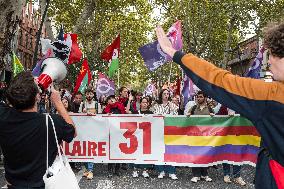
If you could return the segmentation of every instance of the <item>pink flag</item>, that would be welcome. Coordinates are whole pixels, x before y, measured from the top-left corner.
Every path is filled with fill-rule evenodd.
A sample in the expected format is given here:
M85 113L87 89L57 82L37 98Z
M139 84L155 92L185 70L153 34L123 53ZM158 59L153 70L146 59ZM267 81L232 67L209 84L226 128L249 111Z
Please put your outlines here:
M178 20L178 21L173 24L169 29L167 35L171 41L174 48L174 49L179 50L181 50L183 45L182 42L182 34L181 25L181 21Z
M172 60L170 56L163 52L157 40L155 42L147 44L139 48L139 51L143 59L148 70L153 71L155 70L162 65L171 60ZM167 34L168 38L170 39L172 43L174 48L177 50L181 50L182 48L182 36L181 25L181 21L178 21L172 25L169 30Z

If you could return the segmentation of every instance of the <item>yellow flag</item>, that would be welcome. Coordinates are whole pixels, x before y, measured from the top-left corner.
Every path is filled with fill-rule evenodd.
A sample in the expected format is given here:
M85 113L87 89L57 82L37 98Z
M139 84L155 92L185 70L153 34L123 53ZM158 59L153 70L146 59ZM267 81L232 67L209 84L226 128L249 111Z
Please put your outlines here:
M20 61L14 52L13 53L13 75L14 77L21 72L24 71L24 68Z

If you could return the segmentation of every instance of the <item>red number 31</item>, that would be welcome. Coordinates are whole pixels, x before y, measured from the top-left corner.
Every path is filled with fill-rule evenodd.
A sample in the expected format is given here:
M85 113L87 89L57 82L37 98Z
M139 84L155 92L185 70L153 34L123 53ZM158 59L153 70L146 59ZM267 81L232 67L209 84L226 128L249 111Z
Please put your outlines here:
M120 125L120 129L127 129L127 130L123 135L127 140L128 138L130 142L129 147L127 143L120 143L119 145L120 151L126 154L132 154L136 152L138 147L138 142L137 138L134 134L137 129L137 122L121 122ZM140 122L142 123L138 123L139 127L139 129L143 130L143 154L151 154L151 123L149 122Z

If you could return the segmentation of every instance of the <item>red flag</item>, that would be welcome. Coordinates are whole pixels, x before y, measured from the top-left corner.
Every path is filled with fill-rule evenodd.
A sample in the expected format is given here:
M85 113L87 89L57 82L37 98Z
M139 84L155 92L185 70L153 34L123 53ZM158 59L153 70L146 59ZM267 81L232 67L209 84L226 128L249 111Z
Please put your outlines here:
M68 64L72 64L80 61L82 56L82 53L78 45L77 40L77 36L79 35L72 33L70 34L72 41L71 51L69 57ZM67 34L64 34L64 38L66 41Z
M176 86L175 95L180 95L181 89L181 78L178 78L177 81Z
M112 58L114 49L118 49L118 52L120 52L120 35L118 35L118 37L114 40L112 44L107 47L106 48L101 54L101 59L105 60L106 61L110 61ZM118 56L119 58L119 55Z
M79 73L77 77L76 84L74 90L74 94L78 92L79 88L81 92L84 92L84 90L90 83L92 78L90 69L89 68L87 59L85 58L83 61L82 66Z

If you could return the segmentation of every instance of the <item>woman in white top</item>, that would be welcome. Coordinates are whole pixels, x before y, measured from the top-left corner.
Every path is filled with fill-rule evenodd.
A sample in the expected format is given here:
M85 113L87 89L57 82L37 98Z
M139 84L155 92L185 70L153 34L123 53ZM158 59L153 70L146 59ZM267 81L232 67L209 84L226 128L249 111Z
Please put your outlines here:
M156 104L154 105L153 110L154 114L171 115L178 115L178 108L175 104L170 101L170 92L168 89L164 89L160 92L159 97L159 98ZM178 179L176 175L176 170L174 166L166 165L156 165L156 168L159 172L158 178L162 179L166 174L167 173L168 173L170 178L174 180Z
M160 92L159 97L159 99L158 99L156 104L153 107L153 111L155 114L170 115L178 115L178 106L177 106L173 103L170 100L170 93L168 89L164 89Z

